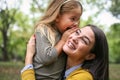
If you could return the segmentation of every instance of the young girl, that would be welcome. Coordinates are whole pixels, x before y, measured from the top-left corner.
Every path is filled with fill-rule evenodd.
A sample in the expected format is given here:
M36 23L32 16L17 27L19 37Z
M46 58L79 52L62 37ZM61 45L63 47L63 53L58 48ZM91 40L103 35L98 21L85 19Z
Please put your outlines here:
M41 19L37 25L35 29L36 41L36 53L33 60L33 64L35 72L36 79L45 80L56 80L61 79L62 74L64 70L66 61L66 57L64 53L62 52L62 48L69 35L78 29L77 27L79 23L80 17L82 13L82 6L79 1L75 0L52 0L52 1L48 7L46 12L44 16ZM30 68L31 65L27 66Z
M66 80L109 80L108 75L108 45L106 37L102 30L97 27L93 25L88 25L78 30L70 35L67 40L63 47L63 51L68 55L67 60L67 65L64 77L65 79ZM33 54L34 56L35 50L35 37L31 37L27 46L26 60L26 64L32 64ZM25 80L31 79L29 80L35 80L34 70L32 69L28 69L22 73L22 79Z

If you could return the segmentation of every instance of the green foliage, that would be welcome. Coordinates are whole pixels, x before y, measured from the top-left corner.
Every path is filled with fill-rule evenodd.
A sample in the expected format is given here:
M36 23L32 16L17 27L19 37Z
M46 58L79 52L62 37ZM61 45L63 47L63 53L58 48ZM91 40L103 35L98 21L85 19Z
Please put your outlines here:
M120 36L119 38L120 30L120 23L116 23L114 24L110 27L110 31L108 32L108 36L110 51L110 57L109 55L110 59L110 62L120 63ZM120 0L111 0L111 4L112 2L110 9L109 9L113 15L114 16L119 19L120 19L120 5L119 7L120 3Z
M6 7L5 9L0 8L1 9L0 12L0 36L1 34L0 39L0 61L3 57L4 55L4 60L6 59L7 60L11 59L16 60L22 60L24 56L26 47L26 42L32 33L33 31L33 22L29 20L33 20L31 19L30 19L28 15L26 15L17 9L15 8L7 9L9 8L7 4L6 5L5 3ZM3 52L3 50L5 51L7 52ZM6 56L8 59L5 58Z
M23 60L25 58L23 58L25 55L26 46L26 42L27 42L30 36L31 34L32 36L33 28L33 24L31 24L29 20L30 20L28 16L27 15L23 15L23 13L21 12L17 12L15 16L16 24L12 26L9 30L10 30L10 35L9 36L10 40L9 44L10 48L9 46L9 52L11 53L10 57L13 59L19 60Z
M80 27L82 27L88 24L92 24L93 21L91 17L89 17L88 20L84 21L86 20L81 20L80 23Z
M36 23L40 18L40 16L42 16L46 9L48 4L49 0L31 0L31 2L30 6L31 4L30 9L30 14L32 14L32 22Z
M8 53L9 53L8 49L9 45L8 46L9 40L9 29L11 25L15 23L14 14L15 16L16 10L15 9L11 9L11 10L12 11L8 10L8 8L4 9L1 9L0 14L0 32L2 36L0 37L2 38L0 47L3 59L4 60L9 60L9 59L8 55L9 57Z
M38 21L40 17L43 13L45 10L47 6L50 1L48 0L31 0L30 5L30 13L28 14L27 15L20 11L20 7L21 3L18 1L17 5L15 4L18 8L15 7L11 8L10 9L8 5L4 3L4 1L8 1L6 0L3 1L0 1L1 2L3 2L4 4L7 8L1 8L3 7L1 4L0 13L0 29L7 29L8 27L7 34L7 48L8 54L7 54L10 59L19 60L23 60L25 56L26 44L26 43L31 35L33 34L34 30L34 24ZM98 15L104 11L105 10L107 10L106 5L106 1L104 0L98 1L100 0L80 0L83 6L84 11L89 10L94 9L94 8L99 9L95 12L92 12L94 13L90 16L89 16L87 20L83 20L81 19L80 23L80 27L85 26L87 24L94 24L98 26L102 26L102 30L103 30L107 27L104 27L104 25L99 24L99 21L96 21ZM120 52L119 48L120 42L119 36L120 32L120 27L119 24L115 24L114 27L110 27L110 31L108 32L107 37L109 42L110 52L110 62L120 62ZM110 11L118 17L120 12L120 6L119 8L120 1L118 0L110 0L112 1L112 5L111 6ZM3 38L3 34L1 30L0 31L0 47L2 46L3 48L3 43L4 39ZM0 61L3 56L1 47L0 50ZM119 27L115 27L115 26L119 26ZM24 0L19 0L22 1ZM9 22L9 26L8 24ZM83 13L84 15L84 12Z
M113 24L110 28L110 30L107 35L108 37L109 46L110 50L110 56L109 54L110 60L110 62L113 62L120 63L120 48L119 50L120 46L120 36L119 38L120 30L120 23L115 23L117 24Z
M119 7L120 3L120 0L111 0L112 2L112 6L111 4L110 10L115 17L120 19L120 5Z

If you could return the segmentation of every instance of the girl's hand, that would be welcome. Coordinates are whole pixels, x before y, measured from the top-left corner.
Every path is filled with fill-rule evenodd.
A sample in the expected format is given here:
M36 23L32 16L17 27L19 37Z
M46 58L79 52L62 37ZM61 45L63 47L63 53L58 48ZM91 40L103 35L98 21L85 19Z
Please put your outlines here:
M65 42L66 42L69 36L74 32L79 29L81 28L76 27L72 27L74 28L69 29L63 33L61 40Z
M32 64L33 60L33 57L35 53L35 35L32 35L30 39L27 44L26 56L25 61L25 65Z

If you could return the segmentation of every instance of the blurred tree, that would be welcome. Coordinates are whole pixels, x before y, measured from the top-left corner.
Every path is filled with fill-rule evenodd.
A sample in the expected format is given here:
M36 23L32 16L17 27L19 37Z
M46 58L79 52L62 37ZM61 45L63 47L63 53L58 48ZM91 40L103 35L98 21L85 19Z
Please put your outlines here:
M11 59L18 60L23 60L24 55L25 57L26 43L31 35L33 34L33 30L32 32L33 28L33 23L32 25L31 20L28 15L26 15L19 11L17 11L15 16L14 17L16 22L15 23L12 27L9 28L10 35L9 36L10 39L9 44L9 49L8 49L10 54L11 55L9 55Z
M120 36L119 38L120 30L120 23L116 23L111 26L109 31L107 35L108 35L108 39L110 50L110 57L109 55L110 58L110 62L120 63L120 48L119 50L120 46ZM120 0L111 0L111 5L109 9L109 10L112 14L114 16L119 19L120 19L120 5L119 7L120 3Z
M120 19L120 0L111 0L112 2L110 9L109 9L116 18Z
M107 1L105 0L100 0L102 1L96 0L80 0L81 4L82 3L83 8L84 12L83 10L83 15L84 15L88 16L86 20L82 20L85 18L82 19L82 17L81 17L81 21L80 25L83 26L87 24L97 24L97 26L98 26L104 30L107 28L102 26L105 26L102 24L100 24L100 20L98 19L100 14L103 13L103 12L108 10L108 7L106 7ZM86 13L87 11L87 15Z
M15 23L14 16L16 14L16 10L14 9L10 11L9 11L6 1L4 0L5 1L0 1L1 6L3 4L4 4L6 8L7 9L0 8L0 30L2 37L2 45L1 43L0 48L2 52L3 60L6 60L4 61L9 60L8 53L8 45L9 37L8 39L9 32L8 31L11 25L11 24Z
M120 34L120 23L117 23L113 24L110 28L110 30L107 35L108 37L109 45L110 51L110 55L109 56L110 58L110 62L120 63L120 36L119 38Z
M30 4L30 15L32 15L32 20L33 24L36 24L39 20L40 18L44 13L48 5L49 1L50 0L32 0Z
M13 8L9 8L8 4L6 2L9 0L0 0L0 58L3 58L3 60L14 59L23 59L23 58L25 54L26 46L26 42L29 38L30 36L34 31L33 29L34 25L40 18L43 14L44 10L45 11L48 4L50 0L30 0L30 10L29 14L24 14L24 13L20 11L20 5L22 5L21 2L25 0L19 0L14 4L12 5L16 5L17 3L17 8L14 6ZM108 10L106 6L107 0L100 0L102 1L96 0L80 0L83 6L84 11L91 10L92 14L93 13L91 16L89 16L87 20L81 20L81 26L83 26L90 23L91 24L97 24L98 26L102 26L99 24L99 20L97 23L96 21L99 14L103 12L101 11ZM113 48L113 44L115 44L115 40L112 39L111 37L114 37L114 34L118 34L116 33L114 33L113 36L110 36L113 34L109 32L108 34L110 45L110 56L115 55L113 54L118 52L113 52L118 49L119 51L119 46L115 48L115 47ZM119 59L115 57L110 57L111 61L115 60ZM116 8L112 8L119 13L120 10ZM118 1L117 3L119 3L120 1L116 0L111 0L112 2L117 1ZM117 5L115 4L114 6L119 7L119 5L117 4ZM95 12L90 9L94 9L97 11ZM116 14L118 18L118 16L120 14ZM105 28L104 26L103 31ZM111 10L110 10L113 12L115 12ZM112 29L109 30L112 31ZM117 45L119 43L118 41ZM113 5L111 6L113 7ZM116 32L115 30L114 32ZM111 49L112 47L113 49Z
M9 6L9 1L5 0L1 0L3 1L0 1L0 60L2 60L7 61L11 59L18 60L24 59L26 47L26 43L31 35L33 34L34 30L34 25L40 17L44 11L48 2L48 0L31 0L30 5L30 13L28 14L24 14L24 13L20 11L20 6L21 8L20 4L21 6L23 1L24 3L24 0L20 0L16 2L14 2L16 4L13 4L13 1L11 6L10 4Z
M0 42L0 60L9 61L7 60L18 58L18 56L22 55L25 51L26 43L25 44L26 35L29 36L27 35L31 33L30 29L28 29L32 24L28 21L30 20L27 15L26 15L19 11L20 3L21 0L14 4L14 7L12 7L8 4L7 0L4 0L0 1L0 36L1 34L0 39L1 37ZM24 46L23 44L24 42Z

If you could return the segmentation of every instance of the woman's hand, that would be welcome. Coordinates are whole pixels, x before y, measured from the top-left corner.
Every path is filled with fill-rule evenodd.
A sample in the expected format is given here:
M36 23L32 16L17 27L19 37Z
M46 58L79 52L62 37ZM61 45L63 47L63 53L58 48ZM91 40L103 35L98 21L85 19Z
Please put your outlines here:
M25 65L32 64L33 60L33 57L35 53L35 35L32 35L30 39L27 44L26 56L25 61Z

